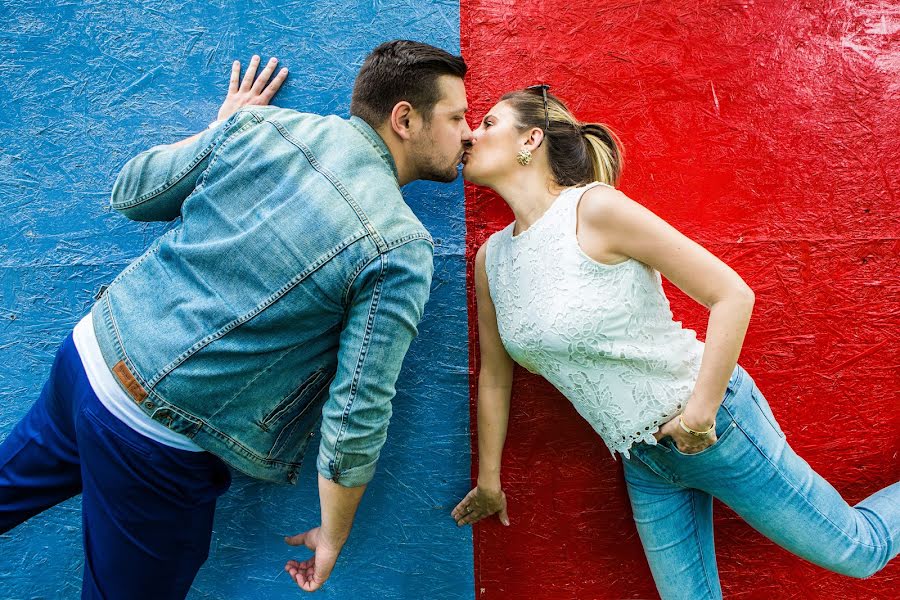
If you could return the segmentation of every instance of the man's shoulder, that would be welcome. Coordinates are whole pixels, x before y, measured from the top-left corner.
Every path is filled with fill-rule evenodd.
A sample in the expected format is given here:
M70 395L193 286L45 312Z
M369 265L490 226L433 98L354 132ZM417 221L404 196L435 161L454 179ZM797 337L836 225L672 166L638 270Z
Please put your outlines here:
M300 111L296 109L267 105L265 106L248 106L240 108L240 112L251 113L260 121L267 121L287 123L298 123L302 122L326 125L330 124L340 127L349 127L349 121L336 115L322 114Z

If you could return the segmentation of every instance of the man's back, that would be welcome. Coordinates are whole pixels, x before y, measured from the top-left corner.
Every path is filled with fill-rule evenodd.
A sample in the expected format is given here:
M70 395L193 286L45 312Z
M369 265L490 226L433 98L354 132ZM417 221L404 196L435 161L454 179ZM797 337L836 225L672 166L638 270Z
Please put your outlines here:
M132 218L150 220L174 218L179 211L184 221L162 236L112 283L94 308L94 326L105 361L147 414L253 476L293 481L305 444L328 396L355 395L354 386L366 370L339 366L339 348L354 352L341 340L342 331L362 357L367 353L376 307L397 317L389 326L399 338L385 373L375 375L378 364L368 364L368 378L382 378L388 413L396 374L429 292L432 245L426 230L402 200L390 154L374 130L359 119L343 120L270 107L256 107L237 112L225 125L183 148L158 147L134 158L122 171L113 192L113 207ZM322 428L328 444L338 445L342 439L367 436L344 428L339 412L351 403L337 402L337 421ZM320 470L335 478L344 468L321 465L336 458L320 456Z

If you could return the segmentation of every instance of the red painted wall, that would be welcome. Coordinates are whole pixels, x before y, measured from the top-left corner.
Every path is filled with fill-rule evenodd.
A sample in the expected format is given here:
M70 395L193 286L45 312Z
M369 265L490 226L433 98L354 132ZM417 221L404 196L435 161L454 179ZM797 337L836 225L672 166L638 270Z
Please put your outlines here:
M566 0L462 0L461 42L470 70L468 86L474 123L505 91L540 82L550 83L582 120L607 122L620 134L627 151L622 189L732 265L756 291L757 302L741 361L761 386L795 449L853 504L900 477L900 260L900 126L900 7L897 3L824 0L746 2ZM541 379L517 369L503 477L512 526L504 529L495 520L475 527L476 599L653 598L656 594L632 521L619 465L562 396ZM863 598L896 597L900 568L897 562L865 582L832 574L780 550L717 502L716 538L723 589L727 598ZM513 220L505 204L487 190L467 186L469 314L475 317L471 259L488 235ZM706 311L668 285L675 315L704 336ZM470 318L473 426L478 360L476 324Z

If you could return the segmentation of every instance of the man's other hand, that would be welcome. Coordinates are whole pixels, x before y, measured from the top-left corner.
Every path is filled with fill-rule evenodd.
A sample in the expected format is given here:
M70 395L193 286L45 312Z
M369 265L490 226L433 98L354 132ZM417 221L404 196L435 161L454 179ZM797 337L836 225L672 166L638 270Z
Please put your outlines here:
M340 551L341 547L329 542L323 534L321 528L317 527L306 532L285 538L286 543L293 546L304 546L315 553L312 557L302 562L291 560L286 563L285 569L301 589L308 592L316 591L324 584L331 574Z

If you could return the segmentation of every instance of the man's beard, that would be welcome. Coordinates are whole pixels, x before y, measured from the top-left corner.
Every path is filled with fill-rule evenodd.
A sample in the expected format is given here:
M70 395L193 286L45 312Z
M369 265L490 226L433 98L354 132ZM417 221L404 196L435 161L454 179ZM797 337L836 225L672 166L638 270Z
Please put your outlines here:
M459 156L451 164L442 166L437 163L440 158L426 152L433 150L434 146L432 139L430 138L417 145L416 152L419 159L417 173L417 179L420 179L445 183L453 182L458 176L457 166L459 163Z
M435 165L425 165L420 172L420 179L445 183L453 182L458 176L458 171L456 167L456 162L452 167L448 167L441 169Z

